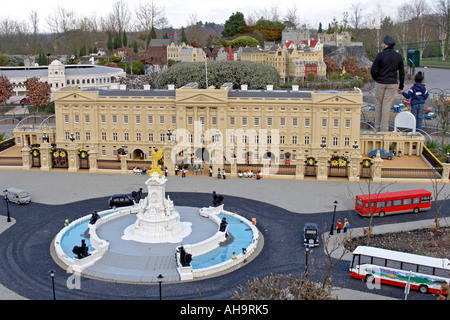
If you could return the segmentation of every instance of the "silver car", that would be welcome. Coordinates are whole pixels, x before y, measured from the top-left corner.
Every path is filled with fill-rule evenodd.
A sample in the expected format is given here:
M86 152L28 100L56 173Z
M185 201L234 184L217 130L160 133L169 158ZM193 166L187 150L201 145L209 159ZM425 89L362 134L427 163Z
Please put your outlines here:
M22 189L14 188L8 188L5 190L3 195L6 200L7 198L9 202L13 202L19 204L27 204L31 202L31 197L28 191Z

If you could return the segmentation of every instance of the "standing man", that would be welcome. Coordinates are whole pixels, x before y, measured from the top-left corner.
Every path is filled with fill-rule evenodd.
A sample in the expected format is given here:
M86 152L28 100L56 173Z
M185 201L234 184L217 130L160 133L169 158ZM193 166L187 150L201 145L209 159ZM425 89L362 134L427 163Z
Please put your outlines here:
M401 55L393 49L396 43L392 36L386 35L383 41L384 50L376 55L371 68L371 74L376 83L376 92L375 96L376 100L375 119L375 127L378 132L384 132L389 131L389 117L396 91L400 94L403 90L405 76L403 59Z

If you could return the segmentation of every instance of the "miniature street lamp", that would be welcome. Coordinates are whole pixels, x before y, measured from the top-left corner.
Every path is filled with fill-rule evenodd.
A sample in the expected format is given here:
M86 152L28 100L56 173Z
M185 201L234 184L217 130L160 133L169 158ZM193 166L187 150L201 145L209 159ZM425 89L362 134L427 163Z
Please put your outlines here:
M220 135L221 135L219 130L216 130L216 133L214 135L214 142L217 142L215 143L219 142Z
M319 145L323 148L327 147L326 146L326 141L324 137L322 139L322 143Z
M335 218L336 208L338 204L337 200L335 200L334 203L334 210L333 214L331 227L330 231L330 235L333 235L334 233L334 222Z
M53 269L49 271L49 274L52 280L52 284L53 296L53 300L56 300L55 291L55 284L54 279L55 275L55 271Z
M4 192L4 198L6 202L7 214L7 222L11 222L11 220L9 208L9 201L7 191L7 189L6 189L2 192Z
M162 279L165 278L161 275L163 274L159 274L157 278L158 278L159 286L159 300L162 300Z
M168 141L171 141L171 137L173 133L172 133L170 129L169 128L167 132L166 133L166 134L168 137Z
M357 145L357 140L354 140L353 148L354 148L356 152L356 148L357 150L359 147L358 143Z

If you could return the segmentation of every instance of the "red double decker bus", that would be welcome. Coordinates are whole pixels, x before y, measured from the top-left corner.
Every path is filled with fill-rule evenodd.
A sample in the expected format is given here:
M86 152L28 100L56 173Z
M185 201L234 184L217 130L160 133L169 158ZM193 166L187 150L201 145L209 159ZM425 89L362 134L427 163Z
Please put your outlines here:
M384 216L387 214L394 214L410 212L417 213L431 208L431 192L424 189L420 189L416 190L400 191L394 192L382 193L367 195L360 195L356 196L355 209L361 216L369 216L372 214L375 216Z

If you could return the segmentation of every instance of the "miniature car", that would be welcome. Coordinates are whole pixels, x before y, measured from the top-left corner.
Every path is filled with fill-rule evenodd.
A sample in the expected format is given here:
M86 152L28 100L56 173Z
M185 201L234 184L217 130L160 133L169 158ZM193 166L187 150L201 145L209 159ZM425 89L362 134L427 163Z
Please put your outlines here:
M114 194L116 195L112 195L108 200L108 207L111 208L115 208L120 207L131 206L135 204L134 199L130 196L126 194Z
M429 119L427 120L435 118L436 115L435 114L433 111L431 111L425 114L424 115L424 119Z
M305 246L314 247L319 245L319 233L318 231L317 224L313 223L306 223L304 227L304 244Z
M27 204L31 202L31 197L28 191L22 189L14 188L7 188L4 192L4 198L8 200L9 202L13 202L19 204Z
M392 160L394 158L394 154L390 152L387 152L383 149L375 149L368 153L368 157L375 158L377 154L377 151L380 151L380 157L384 159Z

